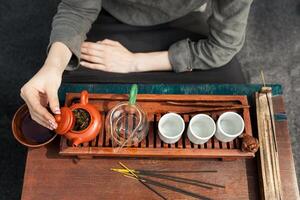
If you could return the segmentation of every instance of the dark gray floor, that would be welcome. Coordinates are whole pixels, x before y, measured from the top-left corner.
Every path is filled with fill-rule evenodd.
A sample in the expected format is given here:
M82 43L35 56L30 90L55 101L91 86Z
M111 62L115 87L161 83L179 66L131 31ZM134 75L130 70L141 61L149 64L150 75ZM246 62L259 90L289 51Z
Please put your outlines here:
M12 138L10 130L10 124L13 113L22 102L19 97L19 89L38 69L41 65L45 56L45 50L49 36L51 19L55 12L58 1L47 1L33 0L29 1L13 0L0 2L0 92L1 90L0 107L0 199L18 199L21 191L23 174L25 159L25 149ZM300 176L300 139L298 135L300 132L300 104L298 103L300 99L300 4L299 0L255 0L250 15L246 42L244 47L238 55L239 60L242 64L244 70L249 73L253 83L260 83L259 71L262 67L265 72L266 80L270 83L279 83L283 84L289 120L289 126L292 137L294 155L298 176Z

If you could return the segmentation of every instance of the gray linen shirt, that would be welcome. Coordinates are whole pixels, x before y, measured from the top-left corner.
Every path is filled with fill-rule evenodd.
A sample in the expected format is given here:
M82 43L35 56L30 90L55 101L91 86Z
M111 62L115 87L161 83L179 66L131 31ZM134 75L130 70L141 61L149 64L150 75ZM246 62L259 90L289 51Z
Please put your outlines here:
M92 24L96 19L102 7L116 18L125 23L138 26L147 26L160 24L172 21L185 15L195 10L206 2L202 0L83 0L62 0L59 5L57 13L54 17L52 24L52 28L49 47L53 43L58 41L64 43L72 52L76 62L68 65L67 70L74 70L79 66L80 54L80 47L82 43L86 38L86 34L90 29ZM209 27L209 33L208 38L194 42L188 39L181 40L173 44L169 47L169 59L172 67L175 72L191 71L195 69L205 70L222 66L229 62L233 57L242 47L245 39L245 33L248 16L252 0L212 0L212 13L207 22Z

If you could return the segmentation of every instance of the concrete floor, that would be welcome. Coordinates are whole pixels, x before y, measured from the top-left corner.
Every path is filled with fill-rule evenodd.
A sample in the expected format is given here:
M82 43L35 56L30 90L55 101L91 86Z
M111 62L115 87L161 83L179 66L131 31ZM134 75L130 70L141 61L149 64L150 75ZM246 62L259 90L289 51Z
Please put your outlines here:
M2 98L0 98L0 188L0 199L18 199L21 191L26 149L22 147L12 138L10 130L10 123L14 112L22 102L19 96L19 89L38 69L41 65L45 57L45 51L48 41L52 16L54 15L58 1L45 1L33 0L29 1L13 0L1 2L0 7L0 89ZM300 138L298 135L300 132L300 104L298 103L300 100L300 4L299 0L261 0L254 1L249 19L246 42L242 50L237 56L242 65L244 71L249 74L252 83L262 83L259 74L260 69L263 69L268 83L279 83L283 85L286 105L288 114L290 134L292 139L293 149L297 173L299 183L300 175Z

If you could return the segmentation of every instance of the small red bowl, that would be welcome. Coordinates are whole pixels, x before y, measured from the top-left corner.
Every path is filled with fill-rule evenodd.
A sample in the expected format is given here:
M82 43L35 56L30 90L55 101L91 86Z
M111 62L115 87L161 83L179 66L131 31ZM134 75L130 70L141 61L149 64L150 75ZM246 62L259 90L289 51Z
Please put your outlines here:
M43 146L49 143L54 140L57 135L56 133L40 125L31 119L30 114L28 108L26 104L24 104L18 109L13 118L12 123L12 131L14 136L17 141L25 146L30 147L34 147L34 148Z

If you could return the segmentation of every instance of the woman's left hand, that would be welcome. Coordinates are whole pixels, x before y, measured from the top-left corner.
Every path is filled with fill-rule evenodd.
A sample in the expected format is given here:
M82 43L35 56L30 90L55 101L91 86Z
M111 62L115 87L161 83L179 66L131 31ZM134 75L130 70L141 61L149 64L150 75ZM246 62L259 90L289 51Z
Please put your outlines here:
M131 52L118 42L113 40L105 39L106 40L95 42L97 43L89 42L84 42L81 47L81 59L84 60L80 62L81 65L88 68L106 71L109 72L126 73L133 72L137 71L137 66L135 56L135 54Z

